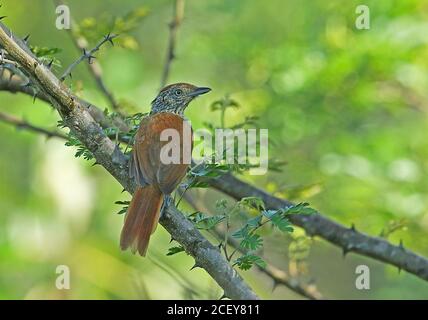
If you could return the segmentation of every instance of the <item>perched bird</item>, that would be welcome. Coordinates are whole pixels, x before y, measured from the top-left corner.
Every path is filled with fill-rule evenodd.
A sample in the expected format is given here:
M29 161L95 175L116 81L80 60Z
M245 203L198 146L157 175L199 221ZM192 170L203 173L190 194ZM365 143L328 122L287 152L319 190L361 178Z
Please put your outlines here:
M185 145L189 146L187 152L191 152L193 141L190 124L184 118L184 110L194 98L211 90L210 88L200 87L185 83L175 83L167 86L160 91L157 97L153 100L150 114L142 120L136 135L129 167L130 178L134 178L138 186L134 193L126 215L124 224L121 234L120 245L122 250L129 248L134 252L138 251L140 255L145 256L148 246L150 237L156 228L159 218L162 204L165 198L171 194L181 181L185 175L189 165L189 161L184 161ZM162 153L170 142L162 135L169 130L176 132L179 138L179 144L172 145L180 151L179 160L168 163ZM186 125L190 134L185 135ZM168 150L168 155L174 150Z

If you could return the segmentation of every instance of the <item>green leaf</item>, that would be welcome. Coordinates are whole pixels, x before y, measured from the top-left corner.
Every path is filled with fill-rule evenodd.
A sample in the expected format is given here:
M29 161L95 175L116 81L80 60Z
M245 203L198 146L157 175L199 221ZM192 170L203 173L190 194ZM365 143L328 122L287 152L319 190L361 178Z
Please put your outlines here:
M247 225L249 225L251 227L255 228L259 226L260 226L261 221L263 216L261 215L259 215L255 217L250 219L247 221Z
M276 214L271 217L271 221L274 226L275 226L280 230L284 232L288 232L290 233L294 231L294 230L289 220L281 214L279 213L281 212L277 212Z
M245 226L240 229L239 229L232 234L232 238L233 237L237 239L243 239L248 236L250 229L250 227L246 224Z
M221 199L216 201L216 209L227 209L228 205L228 203L226 199Z
M204 213L200 212L195 212L188 216L188 217L195 225L198 229L205 230L209 230L216 226L218 224L225 219L225 215L206 216Z
M184 251L186 250L181 246L174 246L176 247L172 247L168 249L168 253L165 255L170 256L171 256Z
M256 209L260 211L265 209L265 205L262 199L258 197L243 197L239 202L240 205L252 209Z
M116 201L115 204L122 205L123 205L122 209L118 212L116 213L119 214L123 214L127 212L130 202L131 201Z
M256 255L250 254L245 254L237 259L234 263L234 265L236 265L242 270L248 270L255 264L262 268L266 268L266 262L260 257Z
M218 224L225 219L225 216L223 215L215 215L217 216L206 217L197 222L196 225L197 228L203 230L209 230L216 226Z
M256 250L262 246L263 245L263 241L260 235L254 234L249 234L251 235L247 235L241 242L240 245L243 249L244 248L252 250Z
M284 213L287 214L306 214L308 215L312 214L316 214L317 212L316 210L310 207L309 208L309 203L300 203L298 204L284 209Z

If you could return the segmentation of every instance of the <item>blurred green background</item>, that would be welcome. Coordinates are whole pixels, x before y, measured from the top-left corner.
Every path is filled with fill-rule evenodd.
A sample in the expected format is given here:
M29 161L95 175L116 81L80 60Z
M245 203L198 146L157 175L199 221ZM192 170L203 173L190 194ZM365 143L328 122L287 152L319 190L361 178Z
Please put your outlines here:
M227 112L227 123L235 123L250 115L260 116L260 127L269 129L271 140L270 157L288 162L281 172L243 178L276 194L297 201L307 201L327 216L348 226L354 223L359 230L374 235L395 225L399 228L387 238L396 245L402 238L405 246L428 257L428 138L428 0L364 0L371 13L370 30L357 30L355 8L362 1L320 0L275 0L265 1L187 0L183 24L178 31L177 58L173 63L169 82L185 81L214 88L210 94L194 102L186 113L195 128L203 127L203 121L216 121L218 114L209 111L209 104L227 94L238 101L242 108ZM7 299L154 299L219 298L223 292L206 273L199 269L189 271L194 259L182 253L167 258L170 237L160 226L153 237L147 259L120 251L118 243L123 217L115 213L121 209L114 201L129 199L116 181L99 166L74 157L75 151L58 139L50 139L0 123L0 299ZM166 51L173 1L76 1L69 1L72 16L83 27L94 31L90 46L96 43L110 22L130 12L138 13L139 20L115 47L104 46L96 56L103 68L104 79L127 112L146 112L159 87ZM306 280L313 279L325 297L333 299L428 298L428 284L414 276L364 257L350 254L344 260L341 250L315 238L305 256ZM79 54L66 31L55 29L55 7L51 1L3 0L0 15L6 15L5 23L19 36L31 35L29 44L63 49L56 56L63 64L54 69L58 76ZM59 117L50 107L25 95L0 92L0 110L26 119L39 126L55 130ZM274 233L266 240L263 258L283 269L293 271L292 254L293 238ZM83 97L100 106L109 107L98 88L82 63L67 82ZM272 280L254 270L241 273L262 298L285 299L300 297L281 285L272 291ZM355 285L355 267L361 264L369 265L371 272L370 290L356 290ZM71 271L71 290L61 290L55 288L57 265L68 265ZM222 195L203 189L196 194L210 207ZM185 204L181 208L189 213L193 210Z

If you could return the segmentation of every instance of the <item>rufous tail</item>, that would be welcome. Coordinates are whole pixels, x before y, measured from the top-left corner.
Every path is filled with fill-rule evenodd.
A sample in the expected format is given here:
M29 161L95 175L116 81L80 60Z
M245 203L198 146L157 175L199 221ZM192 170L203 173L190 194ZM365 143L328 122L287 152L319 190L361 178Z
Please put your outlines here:
M126 215L124 225L122 229L120 243L121 249L126 250L129 246L134 254L137 250L141 256L145 256L147 251L151 234L155 231L159 218L161 205L163 200L163 195L157 187L149 185L145 187L138 187L133 196Z

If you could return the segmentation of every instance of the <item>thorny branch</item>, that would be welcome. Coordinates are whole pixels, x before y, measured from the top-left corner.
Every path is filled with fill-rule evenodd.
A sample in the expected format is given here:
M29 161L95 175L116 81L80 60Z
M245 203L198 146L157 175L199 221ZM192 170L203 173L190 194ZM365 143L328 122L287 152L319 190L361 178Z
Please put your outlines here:
M64 122L78 139L83 143L94 156L98 164L102 165L117 180L121 183L125 190L131 193L135 190L135 184L129 177L127 167L127 161L124 155L120 150L104 133L99 125L95 121L87 109L51 71L26 50L21 47L4 25L0 22L0 45L21 67L26 73L33 84L46 94L47 99L58 111ZM258 297L229 264L217 248L204 238L191 222L172 205L164 213L160 222L172 236L178 242L184 247L187 253L195 258L195 267L204 268L216 281L223 289L226 296L233 299L258 299Z
M111 90L107 86L104 81L102 77L102 69L100 64L97 60L93 60L92 63L88 63L87 65L90 73L94 79L99 89L104 95L112 107L114 111L120 112L120 106ZM76 35L73 29L73 25L76 25L71 16L71 29L68 29L68 33L72 41L76 48L82 52L87 49L87 42L86 38L82 35ZM63 4L63 1L54 1L55 5Z
M92 49L88 51L86 48L82 48L82 55L75 61L69 66L60 78L60 81L64 81L67 76L72 76L72 72L75 67L81 62L86 59L87 59L89 64L93 64L92 63L95 58L94 54L101 48L101 46L108 42L112 45L114 45L113 40L113 39L117 37L119 35L112 34L108 33L110 34L105 35L101 41Z

